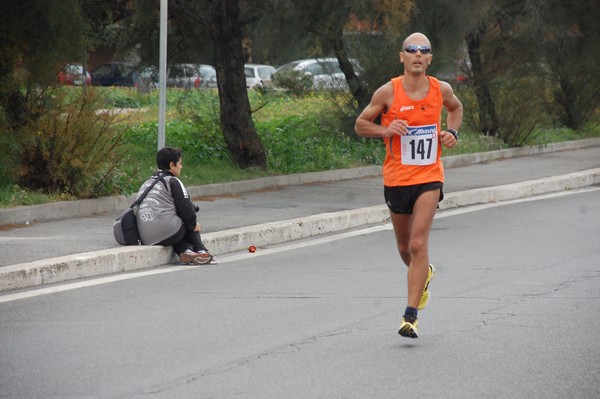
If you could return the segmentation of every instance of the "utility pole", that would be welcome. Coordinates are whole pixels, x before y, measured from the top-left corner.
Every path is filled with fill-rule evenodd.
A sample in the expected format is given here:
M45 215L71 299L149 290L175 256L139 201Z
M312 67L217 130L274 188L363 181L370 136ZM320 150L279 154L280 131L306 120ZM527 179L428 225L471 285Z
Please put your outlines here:
M166 103L166 84L167 52L167 38L168 4L168 0L161 0L160 5L160 30L159 75L159 104L158 127L158 150L162 149L165 145L165 125Z

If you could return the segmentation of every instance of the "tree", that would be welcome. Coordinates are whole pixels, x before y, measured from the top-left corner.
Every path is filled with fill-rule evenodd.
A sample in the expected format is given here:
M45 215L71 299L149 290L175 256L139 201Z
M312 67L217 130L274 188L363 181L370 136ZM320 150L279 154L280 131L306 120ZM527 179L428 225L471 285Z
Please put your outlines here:
M427 72L431 74L453 72L461 62L460 58L465 54L461 53L464 40L464 30L466 15L473 11L472 7L467 10L460 3L443 0L415 0L410 20L410 32L421 32L427 35L431 42L433 49L433 61Z
M98 114L94 90L82 90L78 97L71 96L72 92L57 89L57 74L67 63L82 63L93 41L90 26L82 11L80 0L8 0L0 4L0 127L2 131L0 138L0 150L4 159L0 164L5 182L18 182L24 187L75 194L81 196L93 196L103 191L113 172L121 135L113 127L116 117L108 114Z
M34 126L39 118L47 112L53 95L52 87L56 81L59 70L67 63L82 59L86 51L88 26L81 14L78 0L5 0L0 3L0 156L0 182L16 181L22 169L23 159L22 155L24 143L32 141L34 132L27 127Z
M559 107L559 120L566 126L575 130L581 129L594 116L594 111L598 109L600 100L600 67L597 59L600 52L600 30L597 25L600 15L600 6L591 4L587 1L577 0L567 2L562 0L553 0L544 2L535 2L531 22L532 27L530 31L532 36L545 38L538 42L541 49L541 59L550 70L553 83L552 95Z
M341 3L318 0L293 0L295 9L294 16L303 22L304 29L314 36L313 46L321 50L323 54L332 53L337 59L341 69L345 76L352 95L361 109L369 104L372 91L376 88L365 79L358 78L361 71L356 70L350 59L352 49L356 53L354 57L362 58L362 54L367 53L364 48L348 49L348 35L375 35L377 40L383 43L388 43L390 36L397 40L401 27L408 25L413 0L360 0L346 1ZM395 65L399 62L397 57L398 49L393 50Z
M496 10L492 9L485 13L478 22L476 26L472 27L465 35L465 40L471 65L472 75L472 82L478 102L479 108L479 131L487 135L496 135L498 131L498 118L495 104L490 85L491 80L484 62L485 57L482 54L483 43L487 32L494 27L497 22L497 17Z
M535 67L523 70L522 66L536 64L531 52L532 42L530 38L526 38L526 26L529 10L526 3L518 0L490 0L478 3L467 15L464 36L471 66L470 83L473 87L477 99L479 120L478 129L481 133L498 137L509 145L522 145L540 119L537 108L541 102L528 100L522 95L536 85L530 77L535 76Z
M136 11L131 0L78 0L81 4L82 12L91 27L90 35L94 38L92 45L105 45L114 46L120 33L119 24L132 18Z
M238 0L205 0L201 1L179 0L170 2L169 7L172 12L172 18L176 19L182 16L202 25L209 31L213 44L215 65L220 103L220 118L225 140L233 161L241 168L258 167L266 170L266 153L255 128L251 115L251 110L245 82L242 27L256 19L259 15L252 12L253 7L243 7L246 12L242 12L241 4L248 5L248 3Z
M366 87L358 78L358 74L350 60L347 50L344 43L344 29L351 15L359 11L357 2L345 2L341 3L318 0L306 0L295 3L298 15L301 15L306 30L316 36L321 42L322 48L325 52L332 51L337 60L349 86L351 93L358 103L358 108L363 108L370 102L370 97Z
M4 0L0 6L0 105L4 112L6 123L13 129L23 125L30 119L37 117L37 111L28 105L28 100L39 97L39 92L34 91L36 86L45 87L55 82L58 71L67 63L82 59L87 47L88 25L82 15L78 0Z
M276 66L282 65L292 60L305 58L307 50L310 46L310 37L307 35L301 18L298 18L290 4L290 0L268 0L260 1L254 0L253 3L262 8L259 19L254 22L243 27L246 42L250 47L251 51L248 55L253 63L269 64Z

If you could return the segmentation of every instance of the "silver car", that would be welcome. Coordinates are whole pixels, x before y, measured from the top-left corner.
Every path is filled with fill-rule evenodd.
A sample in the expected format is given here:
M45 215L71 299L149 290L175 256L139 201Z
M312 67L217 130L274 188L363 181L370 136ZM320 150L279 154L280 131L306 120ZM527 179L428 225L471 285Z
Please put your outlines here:
M246 84L248 89L252 89L258 86L269 86L271 81L271 76L275 71L275 67L270 65L258 64L245 64L244 68L245 72L246 80Z
M213 66L202 64L198 64L184 63L182 64L173 64L168 67L167 80L167 86L171 87L192 88L203 88L216 87L216 72Z
M318 58L316 59L309 59L293 61L278 68L274 74L274 76L291 72L292 71L310 77L312 84L312 89L343 90L348 90L348 85L344 74L341 70L337 58ZM361 74L362 70L360 66L356 60L350 58L350 62L354 65L355 73Z
M198 82L198 86L194 87L205 88L213 88L217 87L217 77L215 68L213 66L205 64L196 64L200 81Z

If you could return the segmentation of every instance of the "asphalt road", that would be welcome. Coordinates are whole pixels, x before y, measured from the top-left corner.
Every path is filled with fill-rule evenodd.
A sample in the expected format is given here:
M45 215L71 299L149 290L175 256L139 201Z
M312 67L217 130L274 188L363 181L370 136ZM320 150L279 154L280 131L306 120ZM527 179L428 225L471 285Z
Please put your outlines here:
M486 205L439 212L431 236L431 257L439 272L431 285L432 301L419 315L420 339L404 339L396 333L406 300L406 274L394 247L392 230L386 225L259 250L256 254L238 253L223 256L221 264L207 267L173 267L141 272L136 279L118 280L123 275L54 286L55 293L33 290L0 298L0 398L379 398L404 397L437 398L600 398L600 315L597 308L600 302L600 190L592 189L513 203Z

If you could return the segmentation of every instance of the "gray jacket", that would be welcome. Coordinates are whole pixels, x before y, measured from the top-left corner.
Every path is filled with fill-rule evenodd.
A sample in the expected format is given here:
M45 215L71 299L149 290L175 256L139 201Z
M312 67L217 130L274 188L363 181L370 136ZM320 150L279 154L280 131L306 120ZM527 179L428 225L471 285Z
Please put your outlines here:
M161 182L157 183L144 199L137 209L136 214L138 229L142 243L145 245L150 245L157 244L177 233L183 224L187 230L193 230L196 225L196 215L193 204L182 182L176 177L168 172ZM150 184L158 177L155 174L142 185L137 195L138 198Z

